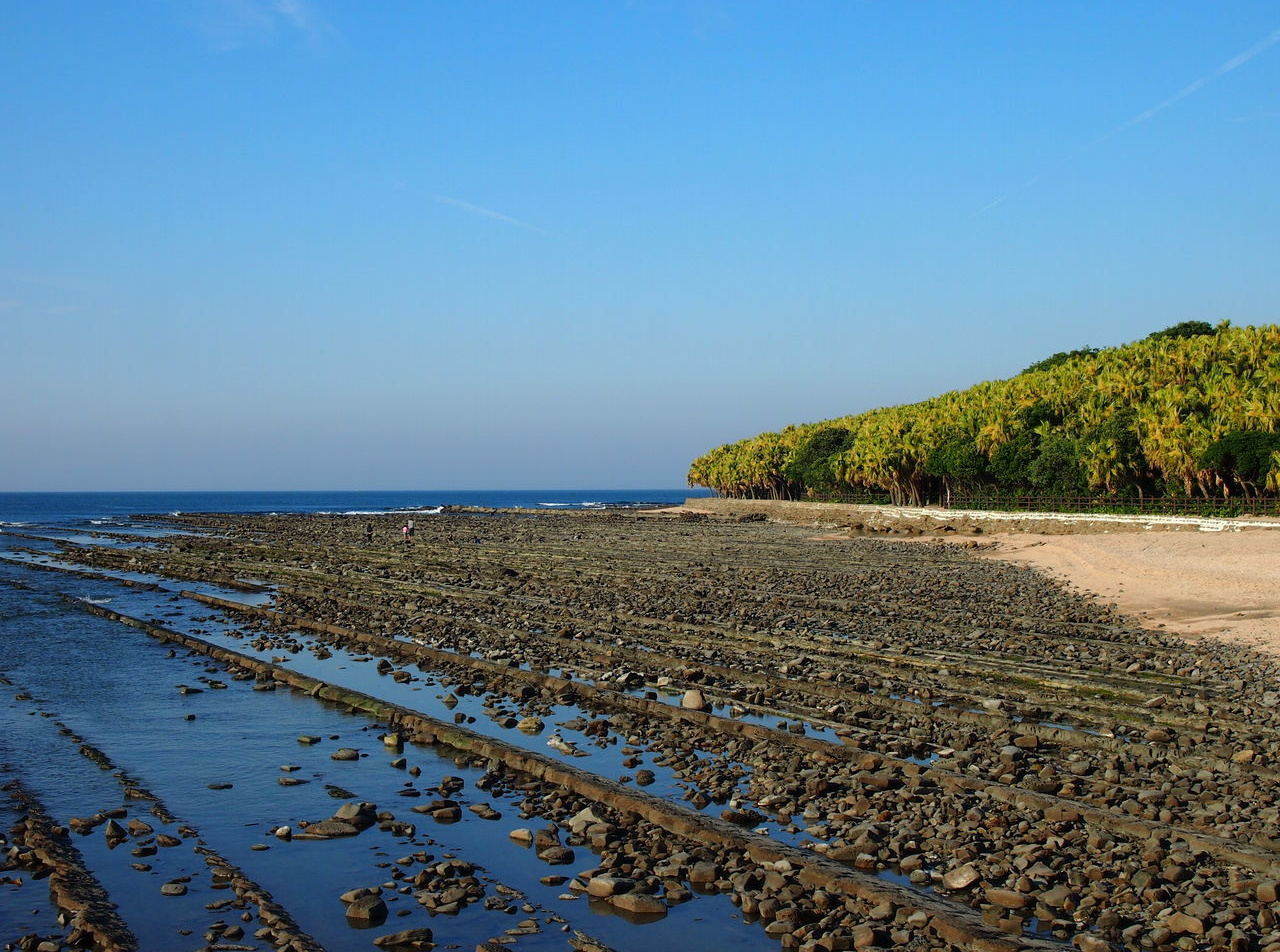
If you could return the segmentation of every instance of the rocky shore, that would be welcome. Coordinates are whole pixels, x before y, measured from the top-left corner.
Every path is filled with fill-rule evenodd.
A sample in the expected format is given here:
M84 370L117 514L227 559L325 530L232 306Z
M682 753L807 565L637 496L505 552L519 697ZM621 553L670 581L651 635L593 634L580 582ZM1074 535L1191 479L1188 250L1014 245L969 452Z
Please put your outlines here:
M188 593L235 622L244 650L221 648L148 619L121 619L231 665L230 671L347 706L377 720L399 743L448 745L485 770L486 786L520 793L522 826L510 829L548 864L565 866L564 890L637 917L661 916L705 890L721 893L784 948L1029 949L1280 950L1274 903L1280 874L1277 662L1239 647L1186 643L1077 596L1034 570L978 558L988 543L975 532L972 547L904 546L848 536L815 538L812 528L765 522L747 513L467 513L433 515L405 542L394 519L378 518L368 542L365 517L187 516L173 521L203 533L144 548L101 548L73 553L80 569L271 587L270 608ZM339 652L367 661L388 685L430 684L456 712L432 714L290 670L290 658L324 659ZM478 901L457 870L444 870L420 884L436 904ZM423 812L486 818L442 783ZM588 753L618 750L623 773L606 777ZM679 796L649 792L666 775L676 779ZM349 904L377 909L380 895L351 895ZM474 732L477 715L491 722L487 735ZM407 822L395 811L371 822Z

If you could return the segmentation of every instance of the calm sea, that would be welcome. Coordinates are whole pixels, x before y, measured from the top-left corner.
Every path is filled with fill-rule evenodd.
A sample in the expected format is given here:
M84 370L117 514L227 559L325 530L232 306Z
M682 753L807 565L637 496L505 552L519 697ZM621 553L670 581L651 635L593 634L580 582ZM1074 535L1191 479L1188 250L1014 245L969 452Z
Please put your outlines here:
M161 492L79 493L0 493L0 525L31 525L79 528L94 524L96 520L122 521L135 514L215 512L256 513L341 513L366 514L405 511L426 511L449 505L536 509L581 509L678 504L687 498L709 494L703 489L640 489L632 490L481 490L419 491Z

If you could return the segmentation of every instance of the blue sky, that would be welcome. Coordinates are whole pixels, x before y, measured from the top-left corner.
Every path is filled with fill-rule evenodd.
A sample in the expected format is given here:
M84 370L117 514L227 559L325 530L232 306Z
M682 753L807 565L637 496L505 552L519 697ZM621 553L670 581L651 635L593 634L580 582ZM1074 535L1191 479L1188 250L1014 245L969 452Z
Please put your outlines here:
M1272 2L682 2L591 0L354 3L346 0L44 0L6 4L0 29L0 222L0 321L6 353L0 381L0 490L676 487L691 459L714 445L783 426L906 401L1008 375L1057 350L1119 344L1182 320L1274 323L1280 255L1280 9Z

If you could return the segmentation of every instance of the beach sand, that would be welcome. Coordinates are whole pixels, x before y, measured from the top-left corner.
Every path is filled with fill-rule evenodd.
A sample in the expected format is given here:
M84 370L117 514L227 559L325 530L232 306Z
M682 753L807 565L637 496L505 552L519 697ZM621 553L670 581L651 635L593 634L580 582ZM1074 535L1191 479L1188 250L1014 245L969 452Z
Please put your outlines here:
M1229 520L1176 516L1166 517L1060 513L1006 513L899 507L715 499L695 499L661 513L702 512L723 517L764 512L768 517L809 524L826 524L837 531L816 537L826 539L848 537L841 524L870 529L899 544L961 544L976 548L979 556L1029 564L1102 603L1110 603L1146 627L1170 631L1191 639L1216 638L1280 656L1280 520L1251 517ZM895 533L904 531L924 533L905 537Z
M1058 534L993 533L985 538L996 546L983 552L986 557L1030 564L1103 602L1111 602L1147 627L1163 628L1193 639L1209 636L1280 655L1280 532L1257 530L1225 532L1171 532L1154 530L1142 532Z

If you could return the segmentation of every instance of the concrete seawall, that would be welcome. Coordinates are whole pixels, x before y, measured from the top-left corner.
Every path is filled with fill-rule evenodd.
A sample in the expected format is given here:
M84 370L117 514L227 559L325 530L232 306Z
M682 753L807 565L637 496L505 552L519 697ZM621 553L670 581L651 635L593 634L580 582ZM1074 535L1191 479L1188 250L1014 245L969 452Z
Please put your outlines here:
M1252 517L1223 518L1165 515L1134 515L1095 513L1006 512L901 506L699 497L687 499L683 508L724 517L763 516L774 520L825 528L841 528L880 533L913 534L918 533L972 535L995 532L1066 534L1159 530L1216 532L1261 529L1280 529L1280 519Z

